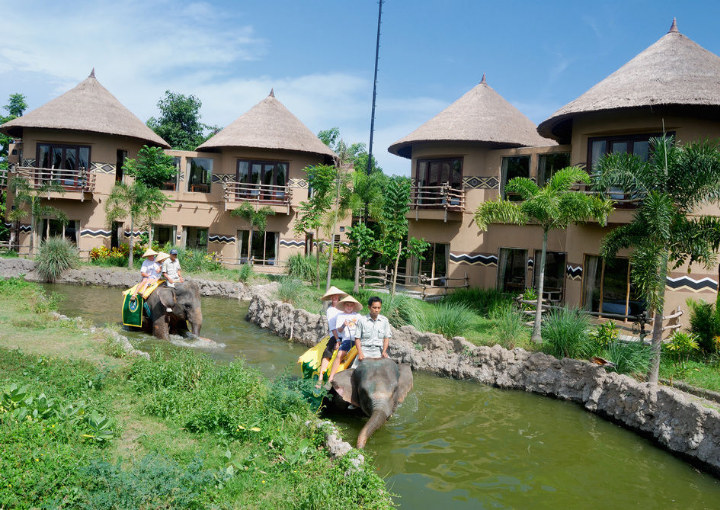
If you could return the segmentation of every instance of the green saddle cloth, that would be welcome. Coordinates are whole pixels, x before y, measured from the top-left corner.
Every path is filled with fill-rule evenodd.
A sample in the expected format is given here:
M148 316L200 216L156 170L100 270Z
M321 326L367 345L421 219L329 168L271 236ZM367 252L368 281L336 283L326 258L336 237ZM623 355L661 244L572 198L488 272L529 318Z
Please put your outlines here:
M136 300L131 300L131 296L129 293L124 296L122 311L122 322L124 326L138 327L142 327L143 309L144 300L143 300L142 296L137 296Z

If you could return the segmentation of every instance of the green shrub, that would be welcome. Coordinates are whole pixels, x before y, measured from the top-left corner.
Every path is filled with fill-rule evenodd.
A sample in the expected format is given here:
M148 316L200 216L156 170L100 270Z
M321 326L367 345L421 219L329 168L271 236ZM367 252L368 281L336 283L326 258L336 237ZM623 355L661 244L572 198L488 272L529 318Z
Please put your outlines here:
M295 278L313 283L317 283L316 265L317 263L316 256L312 255L308 256L300 254L296 254L289 257L288 262L288 275ZM321 254L320 261L320 280L327 275L327 261L325 256Z
M295 303L303 291L304 283L299 279L291 277L285 277L280 280L280 286L277 292L277 297L282 301L286 303Z
M720 313L715 305L701 301L697 301L689 298L686 302L690 310L690 326L691 332L697 336L697 341L704 352L709 353L713 353L718 351L718 337L720 337Z
M251 277L253 272L252 266L249 264L243 264L240 268L238 278L240 282L247 283Z
M610 343L605 357L609 360L615 363L615 370L620 373L629 374L643 374L647 372L652 354L651 347L640 342L624 342L619 340Z
M609 321L602 324L589 334L590 338L593 343L593 348L601 350L603 349L607 349L611 343L618 340L619 330L616 324L611 321Z
M591 348L588 336L588 330L590 326L589 316L580 310L563 308L561 309L553 310L544 318L542 326L543 351L558 358L568 357L573 358L583 358L587 356Z
M676 331L672 336L669 342L663 345L664 348L677 364L679 364L681 368L685 368L685 365L692 355L699 350L698 336L693 333L689 333L678 331Z
M443 301L450 304L462 304L482 315L486 316L490 316L497 311L503 310L512 303L512 297L508 294L499 291L495 289L467 288L461 288L445 297Z
M353 279L355 270L355 258L351 256L349 252L339 250L334 254L333 262L332 277L340 279Z
M449 339L455 336L467 335L467 331L474 320L474 314L467 306L460 304L452 304L441 302L431 307L428 311L417 312L413 314L413 325L422 331L428 331L440 334Z
M51 237L41 244L39 251L35 259L37 271L46 281L53 282L66 270L77 266L79 262L79 256L77 248L68 240L63 237Z
M186 249L176 248L178 251L178 259L184 272L211 272L219 270L222 268L222 264L216 254L194 249Z
M495 308L491 314L491 318L495 321L495 334L498 344L508 349L513 349L527 334L527 328L524 323L524 319L521 313L515 309L512 305L507 304L506 306Z

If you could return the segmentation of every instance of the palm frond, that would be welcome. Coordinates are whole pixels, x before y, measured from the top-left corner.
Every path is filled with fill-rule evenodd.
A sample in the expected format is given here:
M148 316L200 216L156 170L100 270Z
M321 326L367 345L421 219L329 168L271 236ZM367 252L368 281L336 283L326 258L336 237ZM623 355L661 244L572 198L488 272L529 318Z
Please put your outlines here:
M521 200L528 200L535 196L539 193L540 189L537 184L528 178L521 177L517 177L510 180L505 187L505 191L509 193L517 194Z
M522 225L526 224L529 220L528 216L521 210L519 203L512 202L500 199L500 200L486 202L481 205L476 211L474 219L478 227L481 231L486 231L491 223L498 223Z
M582 169L576 166L562 168L556 172L549 181L548 186L552 191L568 191L574 185L579 183L586 184L590 184L590 176Z

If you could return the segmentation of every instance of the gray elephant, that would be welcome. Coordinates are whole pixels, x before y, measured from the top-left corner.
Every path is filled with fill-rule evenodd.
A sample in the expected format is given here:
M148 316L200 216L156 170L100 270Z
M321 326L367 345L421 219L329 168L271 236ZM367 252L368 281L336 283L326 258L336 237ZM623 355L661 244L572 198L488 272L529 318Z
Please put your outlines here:
M189 329L192 334L199 336L202 323L202 316L199 287L195 282L187 281L181 283L176 283L174 288L161 286L150 295L146 301L150 311L150 318L144 320L145 329L152 333L155 337L168 340L170 333L181 333Z
M360 432L357 441L357 448L363 448L371 435L383 425L395 410L398 404L402 402L413 386L413 377L409 364L399 364L388 358L381 359L368 359L360 361L356 369L350 369L337 373L332 383L334 391L333 404L337 409L347 409L349 404L359 408L370 418Z

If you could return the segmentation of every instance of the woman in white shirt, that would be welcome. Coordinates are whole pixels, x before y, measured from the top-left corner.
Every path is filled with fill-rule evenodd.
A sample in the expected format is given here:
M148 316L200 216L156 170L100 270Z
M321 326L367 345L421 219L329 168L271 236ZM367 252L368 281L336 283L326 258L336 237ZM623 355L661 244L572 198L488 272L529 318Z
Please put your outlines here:
M335 318L341 311L337 306L340 299L349 295L336 287L332 286L322 297L322 301L331 301L327 309L326 314L328 325L329 338L325 349L323 353L322 358L318 382L316 387L320 388L323 381L323 375L327 369L329 361L332 356L334 351L339 347L339 335L335 327Z

